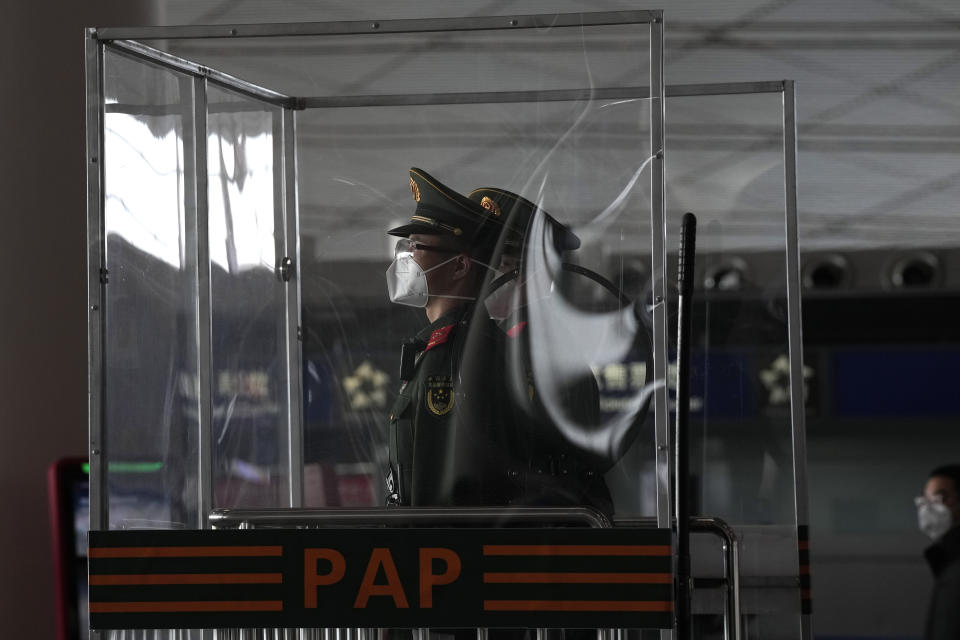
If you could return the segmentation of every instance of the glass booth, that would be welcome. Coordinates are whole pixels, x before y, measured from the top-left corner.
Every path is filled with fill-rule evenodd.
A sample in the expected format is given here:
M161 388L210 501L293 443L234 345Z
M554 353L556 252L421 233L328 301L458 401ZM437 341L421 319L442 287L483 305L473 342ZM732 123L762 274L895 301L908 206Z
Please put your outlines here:
M690 395L693 634L703 638L809 638L803 380L796 220L794 99L792 82L664 86L661 12L630 12L374 22L102 29L87 32L91 531L194 531L277 528L515 526L550 529L573 524L633 531L671 528L678 289L676 255L681 214L691 210L699 218L694 295ZM506 489L479 499L437 489L419 501L390 507L392 421L403 376L400 347L430 324L424 309L390 303L384 275L398 255L397 239L386 232L416 216L419 196L410 168L481 204L483 189L512 191L530 202L526 214L485 207L500 229L483 260L473 255L478 284L456 325L463 344L462 361L425 393L430 412L461 414L411 464L430 469L436 487L468 487L492 466ZM269 632L291 637L369 637L385 630L320 624ZM91 582L91 603L125 598L99 577ZM100 626L103 638L140 633L135 626ZM221 633L269 634L263 627L229 625ZM170 638L212 633L171 624ZM497 407L477 437L472 418ZM536 632L568 626L559 615ZM597 633L636 635L640 630L620 628ZM411 367L430 349L421 344ZM661 611L673 611L668 592Z

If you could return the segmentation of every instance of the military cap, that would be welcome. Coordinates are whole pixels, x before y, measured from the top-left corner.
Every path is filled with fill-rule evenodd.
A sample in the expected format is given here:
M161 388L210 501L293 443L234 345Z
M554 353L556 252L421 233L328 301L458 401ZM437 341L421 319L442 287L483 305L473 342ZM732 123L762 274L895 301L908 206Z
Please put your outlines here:
M421 169L410 168L410 187L416 207L409 223L389 230L387 234L403 237L413 234L450 235L458 238L468 245L493 245L503 228L503 224L498 214L449 188Z
M581 243L579 237L568 228L532 202L517 194L498 188L485 187L476 189L469 194L469 198L502 219L506 227L505 241L508 246L521 246L534 213L539 210L546 218L555 231L554 243L557 250L562 252L579 248Z

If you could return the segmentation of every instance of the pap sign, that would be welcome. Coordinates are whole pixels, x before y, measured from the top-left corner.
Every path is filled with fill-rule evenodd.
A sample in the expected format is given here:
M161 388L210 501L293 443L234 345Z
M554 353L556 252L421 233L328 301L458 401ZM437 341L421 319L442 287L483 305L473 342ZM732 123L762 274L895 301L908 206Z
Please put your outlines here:
M92 629L385 627L389 628L462 627L669 628L673 622L670 530L556 528L552 529L341 529L210 531L91 531L89 555L90 619Z

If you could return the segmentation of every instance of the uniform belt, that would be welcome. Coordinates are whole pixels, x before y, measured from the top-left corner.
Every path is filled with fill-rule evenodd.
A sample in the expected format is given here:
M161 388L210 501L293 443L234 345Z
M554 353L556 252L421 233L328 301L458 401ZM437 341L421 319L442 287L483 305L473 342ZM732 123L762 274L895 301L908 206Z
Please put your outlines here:
M573 456L566 454L545 454L528 459L526 468L518 469L510 475L516 477L520 475L529 476L545 476L590 479L597 475L596 469L592 466L584 463Z

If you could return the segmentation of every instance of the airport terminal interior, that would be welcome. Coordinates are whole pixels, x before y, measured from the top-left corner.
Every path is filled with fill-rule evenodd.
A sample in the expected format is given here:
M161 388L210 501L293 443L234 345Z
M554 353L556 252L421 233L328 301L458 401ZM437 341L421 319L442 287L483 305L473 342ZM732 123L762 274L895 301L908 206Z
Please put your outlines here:
M94 6L63 8L63 23L49 33L39 12L14 10L3 72L18 99L5 106L7 221L3 339L6 548L0 615L12 637L79 639L241 638L359 640L494 638L898 640L959 637L960 594L941 578L960 566L935 564L960 528L960 415L960 6L951 0L676 0L656 5L632 1L500 0L401 3L286 0L103 0Z

